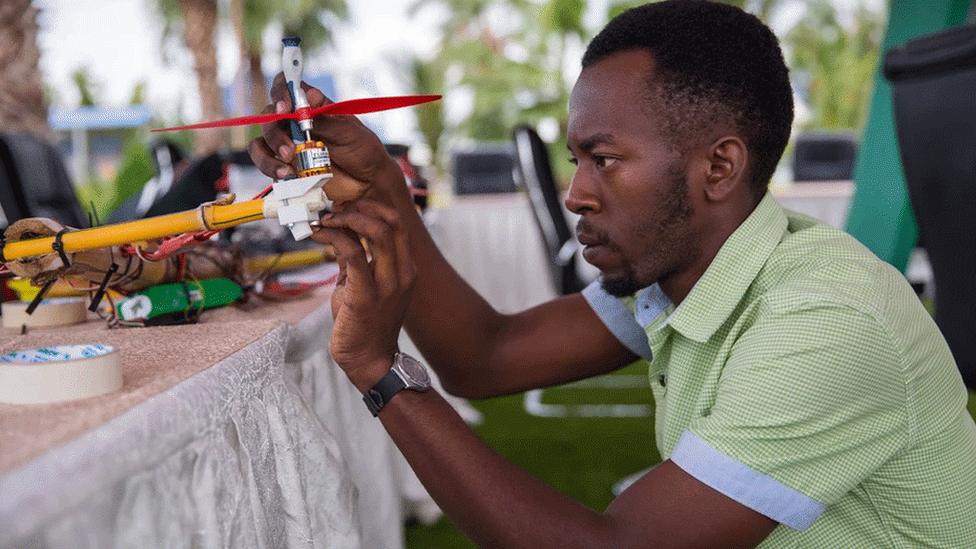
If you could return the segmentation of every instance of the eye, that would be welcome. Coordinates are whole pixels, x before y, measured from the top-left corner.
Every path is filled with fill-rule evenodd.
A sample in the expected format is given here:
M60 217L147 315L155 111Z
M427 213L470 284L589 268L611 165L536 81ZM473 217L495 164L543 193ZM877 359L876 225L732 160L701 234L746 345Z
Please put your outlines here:
M611 157L599 155L594 155L594 162L598 168L603 169L611 167L618 159Z

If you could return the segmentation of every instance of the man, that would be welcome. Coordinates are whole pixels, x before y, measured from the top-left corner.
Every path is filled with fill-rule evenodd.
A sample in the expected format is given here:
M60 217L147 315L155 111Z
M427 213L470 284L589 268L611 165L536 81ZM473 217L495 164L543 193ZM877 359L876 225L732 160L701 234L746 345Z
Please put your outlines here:
M966 394L945 342L901 275L843 233L780 209L765 188L787 142L792 116L791 90L777 40L759 20L733 7L697 1L645 5L618 16L589 45L570 101L568 145L577 168L565 205L581 217L578 232L585 259L601 269L601 284L514 315L498 314L450 269L414 212L401 176L377 139L352 117L319 120L319 137L329 144L339 181L352 179L371 186L367 197L324 217L316 239L334 245L345 277L333 298L332 355L365 397L435 500L477 544L495 547L684 547L739 546L868 547L901 546L976 547L976 522L968 515L976 492L976 428L965 410ZM394 355L401 321L448 391L477 399L604 374L643 356L651 358L649 375L656 402L656 437L664 461L626 490L602 513L591 511L530 477L486 447L434 391L396 390L424 388L423 376L408 359ZM285 128L270 125L252 145L252 157L267 174L287 175L292 157ZM279 111L288 108L280 78L273 92ZM313 104L326 101L316 90L308 90ZM357 237L369 242L369 260Z

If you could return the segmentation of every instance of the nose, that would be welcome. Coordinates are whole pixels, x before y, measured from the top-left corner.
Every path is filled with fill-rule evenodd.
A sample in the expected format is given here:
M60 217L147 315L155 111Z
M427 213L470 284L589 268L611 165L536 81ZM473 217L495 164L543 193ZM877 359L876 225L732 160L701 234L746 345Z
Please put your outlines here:
M595 190L594 182L579 169L577 169L571 181L564 203L568 210L578 215L582 215L585 213L598 213L601 208L600 202Z

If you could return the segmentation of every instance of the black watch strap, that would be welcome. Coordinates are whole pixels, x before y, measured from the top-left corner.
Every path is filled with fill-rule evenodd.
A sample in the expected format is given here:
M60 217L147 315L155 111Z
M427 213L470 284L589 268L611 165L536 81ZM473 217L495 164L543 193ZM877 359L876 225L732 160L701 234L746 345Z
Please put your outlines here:
M375 418L380 411L390 400L396 393L406 388L406 384L392 368L383 378L364 394L363 399L367 407Z

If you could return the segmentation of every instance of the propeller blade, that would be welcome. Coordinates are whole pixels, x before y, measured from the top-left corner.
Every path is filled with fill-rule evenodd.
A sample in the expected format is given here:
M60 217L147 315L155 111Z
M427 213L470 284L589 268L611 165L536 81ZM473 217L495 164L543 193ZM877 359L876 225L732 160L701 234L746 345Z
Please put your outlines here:
M298 118L297 113L285 113L275 114L271 114L253 115L193 124L174 127L152 129L151 132L159 132L176 131L197 129L223 127L262 124L283 120L293 120Z
M327 115L352 115L369 113L411 106L439 100L441 95L412 95L408 96L396 96L354 99L334 103L311 109L312 116Z
M394 109L426 103L440 99L441 95L412 95L353 99L321 106L308 111L308 115L312 117L323 115L355 115ZM152 129L151 132L161 132L261 124L285 120L299 120L299 113L291 112L289 113L253 115L173 127Z

